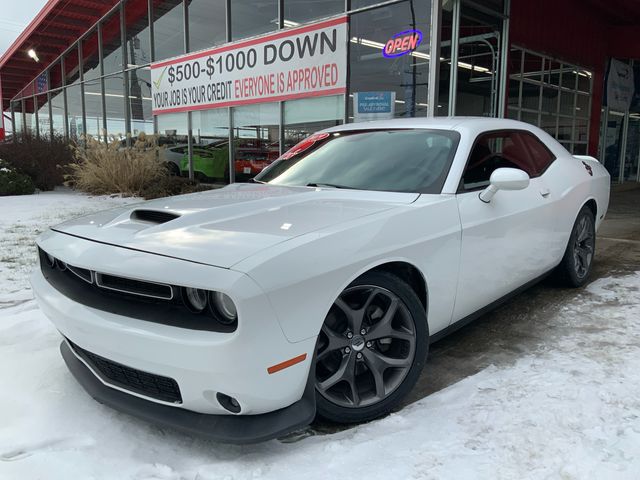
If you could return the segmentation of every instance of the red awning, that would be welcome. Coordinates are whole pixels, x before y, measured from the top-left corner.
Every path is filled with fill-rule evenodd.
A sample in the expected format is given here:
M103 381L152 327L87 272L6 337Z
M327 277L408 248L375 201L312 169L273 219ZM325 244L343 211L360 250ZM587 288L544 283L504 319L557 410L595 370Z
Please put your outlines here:
M0 59L0 79L2 91L2 110L9 110L9 100L16 95L41 73L47 66L90 28L119 1L117 0L49 0L44 7ZM27 55L28 49L34 49L40 61L36 62Z

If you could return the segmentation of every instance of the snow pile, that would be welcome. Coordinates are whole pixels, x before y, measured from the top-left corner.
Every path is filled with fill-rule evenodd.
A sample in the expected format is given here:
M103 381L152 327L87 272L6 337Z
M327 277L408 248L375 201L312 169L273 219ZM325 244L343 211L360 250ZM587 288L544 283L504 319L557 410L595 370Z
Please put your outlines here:
M638 479L640 468L640 273L597 280L552 315L550 338L513 364L502 368L491 367L422 400L387 418L326 436L311 429L281 441L242 447L221 445L195 439L142 422L95 403L72 379L58 353L59 336L30 299L23 273L32 262L31 237L48 224L80 211L106 207L110 201L68 194L9 199L12 218L2 215L2 255L14 258L18 268L0 266L0 291L5 299L24 299L0 307L0 479L161 479L172 480L334 478L531 479ZM7 242L13 242L10 255L5 253Z

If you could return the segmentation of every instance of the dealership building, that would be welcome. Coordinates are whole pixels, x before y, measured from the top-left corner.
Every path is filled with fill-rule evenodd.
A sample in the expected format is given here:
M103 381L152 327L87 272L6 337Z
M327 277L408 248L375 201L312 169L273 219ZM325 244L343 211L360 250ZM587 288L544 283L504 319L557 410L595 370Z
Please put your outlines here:
M142 132L156 135L169 154L180 159L183 172L231 181L249 178L308 134L340 123L399 117L466 115L514 118L537 125L552 135L572 153L597 156L611 173L613 183L640 181L640 3L636 0L64 0L50 0L0 60L1 138L26 132L42 136L60 135L80 143L87 135L103 141L133 142Z

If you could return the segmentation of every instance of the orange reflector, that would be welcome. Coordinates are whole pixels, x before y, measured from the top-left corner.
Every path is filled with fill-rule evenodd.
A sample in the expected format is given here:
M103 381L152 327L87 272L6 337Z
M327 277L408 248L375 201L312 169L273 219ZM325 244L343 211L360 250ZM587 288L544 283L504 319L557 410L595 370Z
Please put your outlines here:
M307 355L306 353L303 354L275 365L267 368L268 374L273 374L277 372L292 366L298 363L302 362L306 359Z

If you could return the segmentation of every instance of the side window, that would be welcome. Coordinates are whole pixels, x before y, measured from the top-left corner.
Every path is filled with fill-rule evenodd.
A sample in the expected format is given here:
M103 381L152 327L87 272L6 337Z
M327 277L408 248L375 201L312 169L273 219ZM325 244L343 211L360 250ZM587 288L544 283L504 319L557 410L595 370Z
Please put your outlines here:
M472 150L463 175L463 185L465 190L470 190L487 187L492 172L499 168L515 168L523 170L532 177L538 175L529 148L525 142L526 134L515 131L505 131L503 132L492 132L481 135L477 138Z
M549 149L534 135L530 133L523 133L522 136L525 143L529 151L535 172L535 176L541 175L555 159L555 157Z

